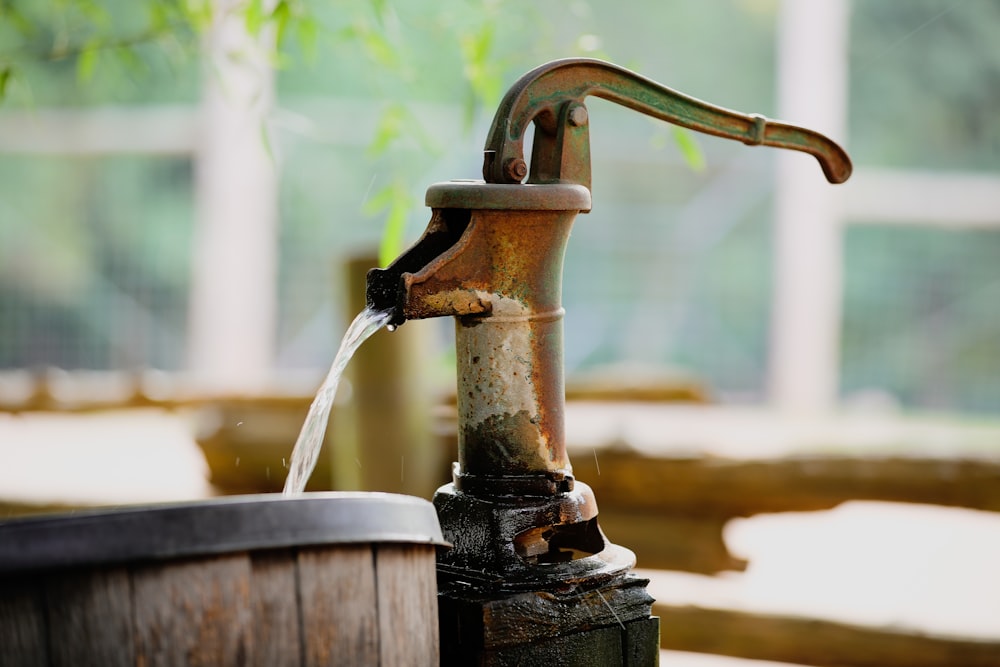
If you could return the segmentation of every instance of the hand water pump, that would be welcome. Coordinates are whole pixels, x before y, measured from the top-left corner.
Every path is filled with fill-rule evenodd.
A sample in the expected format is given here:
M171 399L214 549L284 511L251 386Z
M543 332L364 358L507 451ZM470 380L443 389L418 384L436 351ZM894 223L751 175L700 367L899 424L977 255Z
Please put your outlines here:
M388 267L368 272L367 305L391 313L390 326L409 320L452 315L456 321L459 434L453 482L440 488L434 498L445 539L455 546L438 558L442 664L557 664L646 665L657 663L659 625L643 580L629 573L636 561L632 552L609 542L597 524L597 504L589 487L574 479L565 445L561 286L563 252L575 216L591 209L589 127L585 97L593 95L682 127L741 142L803 151L816 157L830 183L844 182L851 173L851 162L841 146L814 131L717 107L679 93L616 65L591 59L566 59L545 64L525 74L501 100L485 145L483 181L456 181L432 185L425 194L432 218L423 236ZM530 122L535 126L530 168L524 160L523 141Z

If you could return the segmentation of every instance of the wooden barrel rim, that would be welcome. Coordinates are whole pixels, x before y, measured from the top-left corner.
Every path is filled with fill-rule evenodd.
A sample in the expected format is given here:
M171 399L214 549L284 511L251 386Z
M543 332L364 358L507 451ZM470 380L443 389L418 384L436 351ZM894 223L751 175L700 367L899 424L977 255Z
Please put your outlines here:
M361 543L402 543L450 546L443 539L435 510L429 501L410 496L382 493L328 492L289 497L273 494L234 496L187 503L133 506L13 520L0 523L0 574L50 569L157 560L289 547Z

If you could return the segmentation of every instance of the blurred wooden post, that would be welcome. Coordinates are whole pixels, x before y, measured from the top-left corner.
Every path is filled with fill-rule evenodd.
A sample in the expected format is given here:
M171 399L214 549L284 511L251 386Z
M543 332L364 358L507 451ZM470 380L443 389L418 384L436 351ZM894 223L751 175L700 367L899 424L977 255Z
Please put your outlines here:
M431 435L432 390L429 385L427 361L433 354L429 321L410 321L392 333L382 329L361 346L347 368L345 378L351 388L350 397L346 404L338 407L334 420L334 434L331 450L334 488L403 493L428 498L438 486L448 480L441 478L442 457ZM350 259L347 264L346 322L352 320L365 306L365 277L368 270L379 265L376 257L367 255Z
M783 411L823 415L836 407L839 389L839 358L842 268L840 196L805 156L782 150L777 156L777 174L772 332L770 356L770 398L772 405ZM824 133L842 142L846 135L847 57L849 6L844 0L829 0L823 3L784 2L781 7L778 42L778 116Z
M195 189L197 220L193 243L189 325L189 368L208 386L221 391L250 392L264 390L272 372L274 352L277 272L276 234L277 218L277 174L263 137L274 96L274 72L267 55L274 45L273 31L265 30L257 38L248 33L242 19L233 10L237 0L214 0L214 21L206 39L207 61L212 65L206 75L200 111L200 130L195 156Z

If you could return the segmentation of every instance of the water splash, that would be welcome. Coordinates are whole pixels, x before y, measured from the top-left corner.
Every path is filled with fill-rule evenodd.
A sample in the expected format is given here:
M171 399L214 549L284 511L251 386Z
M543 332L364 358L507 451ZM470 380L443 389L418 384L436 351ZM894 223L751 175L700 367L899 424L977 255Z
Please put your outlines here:
M390 318L390 312L378 312L366 307L355 319L346 332L326 378L313 401L292 452L288 475L283 490L285 497L301 494L316 464L326 431L330 412L339 382L348 362L362 343L387 323Z

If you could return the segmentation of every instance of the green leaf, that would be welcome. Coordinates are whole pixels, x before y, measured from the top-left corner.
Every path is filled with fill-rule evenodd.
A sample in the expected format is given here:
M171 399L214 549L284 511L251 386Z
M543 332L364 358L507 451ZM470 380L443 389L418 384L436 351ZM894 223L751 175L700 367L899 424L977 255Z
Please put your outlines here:
M6 24L13 26L22 37L30 37L36 35L39 31L39 25L24 15L22 11L8 2L0 3L0 21Z
M194 28L199 32L205 32L210 26L213 19L213 11L212 0L183 0L182 11Z
M403 252L405 242L406 212L404 208L393 206L387 216L379 249L379 262L381 266L387 266Z
M481 26L478 31L462 34L458 39L464 63L464 75L473 93L472 108L478 103L487 108L495 106L501 95L503 82L499 65L493 54L495 28L493 23L489 22ZM473 110L467 109L467 114Z
M374 157L381 156L403 133L410 115L405 106L401 104L393 104L384 110L377 124L374 138L368 148L368 153Z
M152 32L157 33L164 29L170 25L170 12L168 7L163 4L158 2L153 2L148 9L149 15L149 27Z
M386 0L369 0L373 11L380 26L384 24L384 19L387 9Z
M283 46L289 24L292 19L292 13L290 4L285 0L280 0L275 6L271 13L271 20L275 25L275 44L279 49Z
M360 39L368 55L377 63L389 68L395 69L398 68L400 58L399 53L395 46L389 41L380 32L373 30L368 26L363 24L358 30L357 35Z
M404 137L413 142L426 154L431 155L440 154L441 150L434 137L428 133L419 120L404 103L395 103L385 108L379 118L373 138L367 149L369 156L377 158L389 151L397 142Z
M462 34L459 39L463 55L466 61L477 65L481 65L486 62L490 54L495 32L492 24L483 24L477 32Z
M7 87L13 76L13 69L9 66L4 66L0 71L0 102L2 102L5 97Z
M378 65L397 73L401 71L401 63L403 59L400 50L379 30L373 29L368 20L362 17L358 17L348 26L337 31L334 35L339 39L359 41L364 51L369 58Z
M407 218L411 203L408 189L402 181L396 180L381 189L362 205L362 211L369 215L374 215L381 211L387 210L384 226L379 248L379 261L381 266L386 266L403 251L405 243L405 235Z
M250 35L255 37L259 35L262 28L266 21L267 16L263 6L263 0L250 0L244 7L243 11L244 23L247 31Z
M81 50L76 62L76 72L79 80L85 82L89 81L92 77L100 52L100 45L97 40L92 39L87 42Z
M265 121L262 121L260 125L260 139L266 155L273 166L275 163L275 156L271 136L268 125Z
M362 205L362 212L368 215L372 216L388 207L391 203L393 195L392 185L388 185L379 190L375 194L364 201Z
M706 166L706 161L700 146L691 132L679 126L673 125L671 128L674 141L686 163L694 172L701 172L705 170Z
M111 16L105 8L90 0L76 0L76 6L80 13L96 27L105 30L109 28L111 24Z
M303 53L305 60L311 64L316 62L318 53L317 47L319 31L319 23L314 17L306 16L300 19L296 25L296 36L300 47Z
M142 60L134 49L126 46L121 46L114 49L111 53L119 65L133 76L140 77L147 75L150 70L146 62Z

